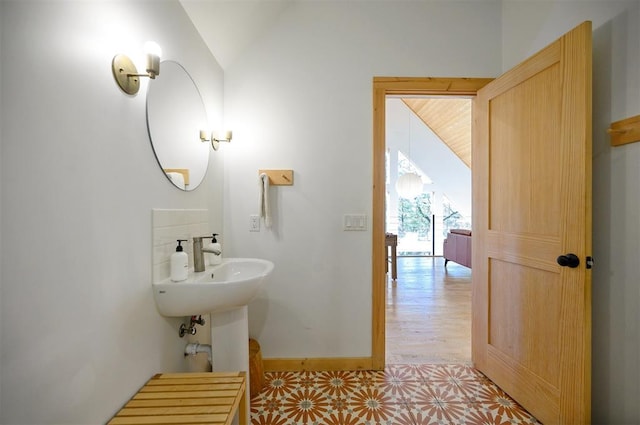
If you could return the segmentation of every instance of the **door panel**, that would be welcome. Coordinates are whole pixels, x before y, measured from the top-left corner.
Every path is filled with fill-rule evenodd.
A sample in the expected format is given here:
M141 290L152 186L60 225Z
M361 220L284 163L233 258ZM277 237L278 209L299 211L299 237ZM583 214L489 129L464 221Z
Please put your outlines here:
M490 101L490 106L492 117L490 153L490 179L501 184L491 192L490 205L490 229L510 233L532 233L559 238L559 187L556 183L560 179L559 132L557 119L560 103L560 81L557 64L542 71L534 77L499 95ZM529 125L513 126L516 122L525 122ZM539 122L543 125L531 125ZM518 139L518 143L511 142Z
M472 347L474 364L543 423L585 423L590 421L590 346L591 311L590 271L585 268L585 257L591 253L591 26L587 21L482 89L474 101L473 178L473 330ZM574 252L583 262L578 268L560 267L556 261L558 255Z
M557 273L519 265L509 262L492 259L490 266L490 310L488 344L515 361L524 365L532 372L557 388L559 372L557 362L537 362L538 358L558 358L558 344L549 341L560 341L557 324L559 320L559 308L558 277Z

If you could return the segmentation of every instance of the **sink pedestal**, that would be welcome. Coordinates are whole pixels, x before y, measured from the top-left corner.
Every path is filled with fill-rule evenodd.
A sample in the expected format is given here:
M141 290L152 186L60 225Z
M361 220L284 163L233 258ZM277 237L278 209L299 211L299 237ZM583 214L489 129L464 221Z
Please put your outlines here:
M243 371L247 373L246 397L246 412L249 419L250 394L249 373L248 304L256 295L265 282L266 278L272 273L274 266L271 261L253 258L224 258L222 264L211 267L205 272L190 272L186 281L176 283L167 277L163 280L153 282L153 296L160 314L167 317L187 317L199 312L210 312L211 328L212 370L216 372L234 372Z
M247 305L237 308L220 312L210 313L211 327L212 363L212 372L226 372L245 371L247 380L246 387L246 406L247 418L250 418L250 406L249 361L248 309Z

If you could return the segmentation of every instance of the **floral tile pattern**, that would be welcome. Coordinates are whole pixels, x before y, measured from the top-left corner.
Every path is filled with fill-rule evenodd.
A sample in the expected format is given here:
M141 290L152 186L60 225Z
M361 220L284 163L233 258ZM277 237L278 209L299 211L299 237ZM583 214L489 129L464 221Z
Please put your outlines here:
M266 374L266 383L261 393L251 400L251 424L256 425L414 425L431 424L442 425L501 424L538 424L540 423L483 375L470 366L461 364L408 364L404 365L390 365L383 371L272 372Z

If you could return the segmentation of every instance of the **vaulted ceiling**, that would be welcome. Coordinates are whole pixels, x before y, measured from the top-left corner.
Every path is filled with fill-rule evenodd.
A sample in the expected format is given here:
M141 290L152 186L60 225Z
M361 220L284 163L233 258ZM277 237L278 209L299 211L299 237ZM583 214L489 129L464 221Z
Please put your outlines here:
M207 45L223 69L227 68L249 45L279 19L281 15L298 0L240 1L220 1L180 0L180 2ZM467 166L471 167L471 100L460 98L403 98L405 103Z
M403 102L460 158L468 167L471 167L471 100L463 98L455 98L402 98Z
M224 69L231 65L252 43L276 23L281 14L294 4L296 0L259 0L245 1L237 0L231 1L179 0L187 14L220 65Z

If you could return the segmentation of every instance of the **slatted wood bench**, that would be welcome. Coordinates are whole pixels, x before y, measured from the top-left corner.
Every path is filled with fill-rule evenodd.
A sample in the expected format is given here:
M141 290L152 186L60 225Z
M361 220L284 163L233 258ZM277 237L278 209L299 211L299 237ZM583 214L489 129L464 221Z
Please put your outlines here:
M247 425L245 389L246 385L245 372L229 373L209 372L211 373L172 373L158 374L151 378L113 418L109 421L108 425L172 424L188 425L186 424L231 424L237 411L240 425Z

